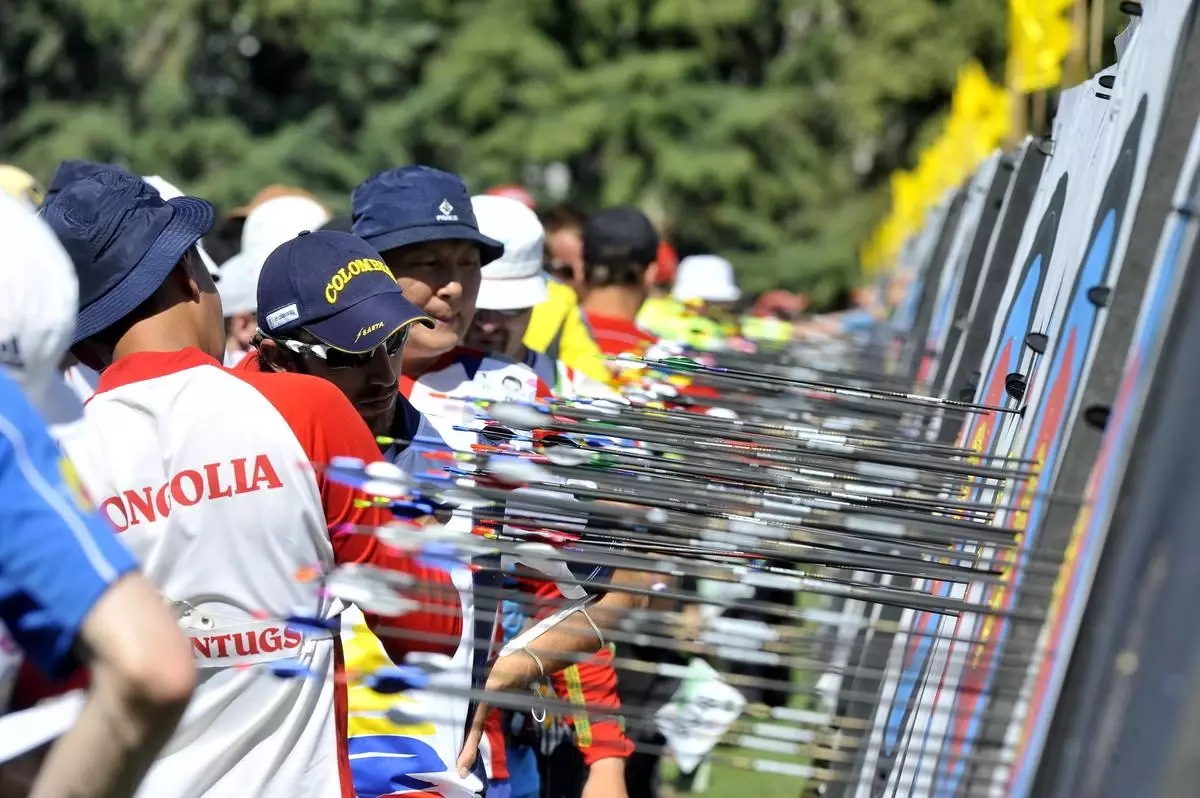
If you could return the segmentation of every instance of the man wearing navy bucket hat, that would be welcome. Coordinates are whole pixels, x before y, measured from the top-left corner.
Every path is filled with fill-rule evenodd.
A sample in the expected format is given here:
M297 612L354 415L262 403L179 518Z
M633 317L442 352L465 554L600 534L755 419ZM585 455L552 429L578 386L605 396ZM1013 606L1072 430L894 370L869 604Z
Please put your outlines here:
M426 366L457 347L471 325L481 278L480 268L503 255L503 244L480 233L466 187L457 175L425 166L409 166L377 173L357 187L352 194L352 232L377 249L395 276L406 297L433 319L434 328L413 330L405 357L406 372L424 372Z
M63 244L76 267L79 280L79 311L71 347L82 363L98 369L123 353L117 351L120 337L135 322L161 315L162 319L141 329L154 328L154 334L197 342L205 353L220 354L223 350L223 336L213 329L213 319L220 323L220 305L215 286L195 247L214 222L214 209L204 200L183 196L164 202L154 189L135 176L114 167L66 184L43 208L43 216Z
M403 573L434 591L437 617L454 619L439 596L454 593L445 573L420 566L407 554L385 548L372 536L347 531L385 525L392 515L310 466L346 456L368 462L380 459L376 441L353 406L333 383L308 374L234 372L223 368L224 334L220 299L194 247L213 222L213 210L205 201L182 196L168 201L138 177L106 170L64 186L44 215L74 261L80 284L80 309L73 342L77 357L103 370L83 420L62 445L93 474L99 507L173 607L204 676L178 733L153 767L139 795L353 798L340 655L334 634L341 603L294 578L304 568L330 569L345 563L367 563ZM319 275L320 287L283 301L260 291L260 310L269 335L288 333L301 324L317 338L303 356L326 361L381 352L390 337L420 316L390 280L368 280L381 261L367 262L358 239L306 242L303 236L278 255L302 275L336 263ZM412 645L381 632L387 654L403 662ZM428 614L419 609L387 625L405 630ZM367 621L374 630L387 621L368 614ZM278 620L291 617L311 619L301 626Z

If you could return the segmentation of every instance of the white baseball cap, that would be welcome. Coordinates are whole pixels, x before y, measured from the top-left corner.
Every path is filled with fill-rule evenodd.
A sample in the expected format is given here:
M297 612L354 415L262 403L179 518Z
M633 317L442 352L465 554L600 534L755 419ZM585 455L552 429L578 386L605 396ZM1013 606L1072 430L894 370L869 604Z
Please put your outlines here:
M471 201L480 233L502 243L505 249L502 256L484 266L476 307L485 310L512 310L530 308L546 300L548 295L547 280L543 267L544 230L536 214L520 201L502 196L481 195L472 197Z
M258 277L266 256L255 257L254 253L243 252L232 257L221 266L221 279L217 285L222 304L224 318L229 318L242 313L254 313L257 309L257 289Z
M157 190L164 201L184 196L184 192L161 176L143 176L143 180ZM196 245L198 253L209 274L219 279L221 274L215 262L205 249L202 242L198 241Z
M732 302L741 299L741 292L736 283L733 266L728 260L716 255L694 255L683 258L678 265L672 294L673 298L682 302L697 300L711 302Z
M308 197L296 195L286 195L265 201L254 208L246 217L241 236L241 252L261 252L263 259L282 244L296 237L300 232L318 230L331 218L329 212L318 202Z
M295 238L302 232L318 230L331 218L325 207L307 196L287 195L268 200L255 207L246 217L241 234L241 251L223 264L218 289L221 297L224 316L228 318L239 313L253 312L257 310L257 283L263 264L269 255L282 244Z
M47 224L22 203L0 192L0 240L4 243L0 263L5 290L0 293L0 364L24 389L32 402L43 411L61 380L59 368L74 333L78 296L78 285L71 259Z

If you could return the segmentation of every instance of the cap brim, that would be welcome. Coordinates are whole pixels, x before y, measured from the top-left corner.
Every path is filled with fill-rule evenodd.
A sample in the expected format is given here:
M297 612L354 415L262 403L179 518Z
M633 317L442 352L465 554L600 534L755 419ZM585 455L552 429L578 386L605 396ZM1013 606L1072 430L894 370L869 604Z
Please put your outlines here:
M301 326L324 344L344 352L356 354L369 352L404 327L414 323L423 323L432 328L434 322L398 291L376 294L344 309L334 315Z
M145 254L129 273L107 293L79 311L72 341L74 345L108 328L134 311L160 287L187 251L199 241L211 228L215 218L213 205L201 199L184 196L166 202L175 209L172 218Z
M548 299L547 279L543 272L529 277L510 279L482 279L475 307L486 310L510 310L531 308Z
M481 254L481 265L486 265L502 256L504 252L503 244L466 225L458 224L434 224L407 228L381 234L373 237L360 236L379 252L382 253L395 248L438 241L459 240L470 241L479 247Z

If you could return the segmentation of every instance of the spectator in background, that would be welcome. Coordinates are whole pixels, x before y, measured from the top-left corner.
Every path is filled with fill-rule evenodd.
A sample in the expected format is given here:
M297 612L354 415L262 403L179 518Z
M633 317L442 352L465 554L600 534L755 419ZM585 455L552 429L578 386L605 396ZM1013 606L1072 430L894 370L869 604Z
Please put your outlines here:
M244 248L243 239L243 231L251 213L266 202L283 197L296 197L303 198L320 207L326 220L332 214L314 195L302 188L278 184L273 184L259 191L250 202L231 211L215 226L213 231L206 237L209 245L221 262L227 261ZM275 246L281 243L286 239L276 241ZM300 229L317 229L313 227Z
M225 365L234 366L250 351L257 326L255 318L257 288L263 263L275 249L304 231L317 230L327 223L330 217L326 208L317 201L306 196L287 194L260 202L247 216L241 230L240 251L222 265L219 287L225 319L226 335Z
M788 290L777 289L765 292L756 299L748 314L742 320L742 333L748 339L761 342L783 343L792 340L795 325L800 319L808 305L807 297L802 294L794 294Z
M671 296L683 310L676 322L671 337L699 350L713 350L722 346L727 332L723 325L732 325L734 307L741 299L742 293L737 284L733 266L728 260L716 255L691 255L680 261Z
M536 211L536 200L529 191L520 185L512 184L493 186L484 193L488 196L502 197L514 200L520 203L532 211Z
M562 362L593 380L606 381L610 376L600 351L580 312L578 291L582 289L582 217L567 209L555 209L542 217L546 239L544 266L549 276L547 284L547 298L535 306L523 340L528 348Z
M537 216L520 202L506 197L489 195L472 197L472 204L481 232L504 243L504 253L501 258L484 267L473 322L466 336L465 345L485 351L497 352L528 366L548 385L555 396L573 398L578 396L615 398L616 394L603 383L593 380L562 362L529 348L523 340L535 307L547 300L549 279L542 267L544 233Z
M503 197L477 196L471 201L481 232L504 243L504 255L483 268L474 321L465 341L486 351L496 351L526 364L551 386L556 396L618 397L604 385L588 380L545 355L527 350L521 339L533 306L545 298L547 278L542 268L543 232L537 215L517 201ZM621 798L624 794L624 761L633 751L617 718L592 719L582 714L567 721L573 729L574 751L570 745L542 749L548 774L543 793L556 797ZM552 675L552 686L560 699L593 707L620 708L611 650L606 648L590 659ZM555 607L566 599L553 582L542 580L521 580L541 601Z
M618 207L602 211L589 218L583 232L584 296L581 307L598 345L605 354L640 353L656 342L657 338L637 325L636 318L657 276L658 235L650 221L643 213L631 207Z
M35 210L41 205L45 195L45 190L35 178L24 170L12 165L0 164L0 194L4 194L16 200L29 209Z
M583 256L583 230L585 218L582 214L567 206L560 206L550 210L541 217L542 224L545 231L546 271L553 277L573 289L578 296L582 296L584 289Z
M639 311L636 321L637 325L659 337L670 338L675 325L683 312L683 308L669 293L674 282L679 259L674 248L663 239L659 245L656 262L659 266L646 300Z
M223 311L225 334L225 347L223 363L226 367L234 367L252 350L257 326L256 316L258 271L262 266L247 259L238 260L236 255L234 260L228 261L222 268L222 279L217 285Z

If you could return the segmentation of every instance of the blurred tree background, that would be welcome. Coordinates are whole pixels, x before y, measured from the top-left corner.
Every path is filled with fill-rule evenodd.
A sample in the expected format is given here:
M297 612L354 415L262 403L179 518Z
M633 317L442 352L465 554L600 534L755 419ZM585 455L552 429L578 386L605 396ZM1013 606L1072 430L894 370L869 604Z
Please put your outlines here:
M747 289L783 286L811 291L819 301L856 278L856 248L885 207L887 176L935 133L961 64L974 56L1002 81L1007 11L1003 0L169 0L25 0L0 4L0 161L17 163L47 181L59 159L77 157L119 162L142 174L160 174L228 210L275 181L305 186L344 211L351 188L373 171L415 161L458 171L476 192L496 183L524 183L545 201L558 200L564 171L572 176L566 197L587 211L609 203L638 203L661 223L682 252L717 251L735 260Z

